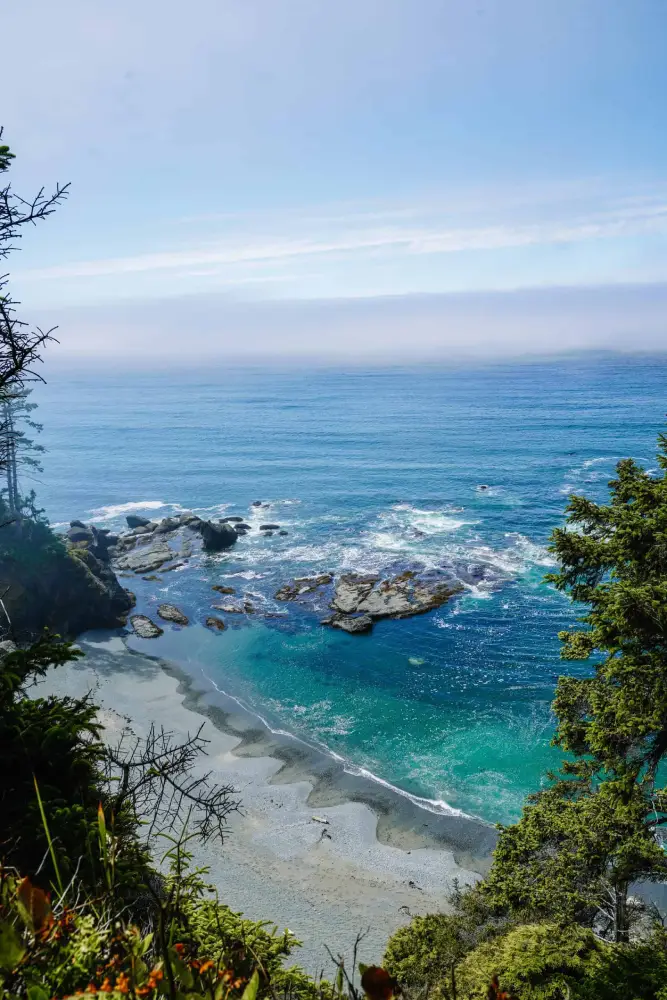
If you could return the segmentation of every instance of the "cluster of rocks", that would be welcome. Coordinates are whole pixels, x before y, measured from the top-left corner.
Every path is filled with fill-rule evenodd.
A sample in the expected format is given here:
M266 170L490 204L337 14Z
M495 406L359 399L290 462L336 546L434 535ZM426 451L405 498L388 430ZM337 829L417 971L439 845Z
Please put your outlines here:
M141 575L178 568L192 555L192 541L182 540L181 548L177 551L169 544L185 530L200 537L202 551L211 553L223 551L235 545L238 539L253 529L241 516L228 516L217 521L207 520L187 511L178 515L165 518L157 522L138 515L127 515L128 531L118 535L112 535L105 529L87 528L78 521L79 531L95 532L96 544L106 545L106 550L116 569ZM275 523L261 524L259 529L264 537L270 537L276 532L284 536L288 532Z
M156 638L163 634L164 630L148 616L143 614L130 615L130 624L135 634L142 638ZM183 627L187 626L191 623L187 615L179 608L173 604L163 603L158 606L156 615L165 621ZM205 620L205 625L215 631L223 631L226 627L224 621L218 617L208 616Z
M329 607L332 613L323 619L320 623L352 633L370 632L375 621L384 618L403 618L425 613L442 605L464 588L458 580L449 578L445 580L425 574L421 575L413 571L406 571L393 577L383 579L376 575L347 574L339 578L335 583ZM316 593L333 582L332 574L323 574L318 576L297 578L280 588L274 596L278 601L298 601L306 595Z

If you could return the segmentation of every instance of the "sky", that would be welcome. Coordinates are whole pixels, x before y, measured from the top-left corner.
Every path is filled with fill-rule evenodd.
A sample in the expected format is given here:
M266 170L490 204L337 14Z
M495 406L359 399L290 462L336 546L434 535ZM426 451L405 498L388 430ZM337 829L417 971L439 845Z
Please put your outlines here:
M16 43L4 48L0 123L17 158L9 177L19 194L70 180L70 199L39 231L28 232L11 262L12 288L28 319L60 326L61 352L110 356L131 349L178 357L186 335L191 356L250 354L441 355L603 347L652 349L667 345L667 80L665 0L334 0L113 0L22 0L3 10L3 32Z

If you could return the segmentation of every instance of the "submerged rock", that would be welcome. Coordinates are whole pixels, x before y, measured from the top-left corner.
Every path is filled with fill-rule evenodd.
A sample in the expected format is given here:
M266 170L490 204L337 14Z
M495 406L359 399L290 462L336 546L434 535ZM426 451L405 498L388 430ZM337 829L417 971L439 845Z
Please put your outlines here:
M279 601L291 601L296 600L303 595L315 592L322 587L331 584L334 577L330 574L320 574L319 576L295 578L291 583L285 584L275 593L274 598Z
M213 616L208 616L205 621L206 627L212 629L212 630L223 631L227 628L223 620L217 617Z
M180 625L185 626L189 625L189 618L177 607L170 604L160 604L157 610L158 616L167 621Z
M221 523L242 523L244 520L244 518L240 516L228 516L221 519Z
M264 524L261 524L259 527L261 531L271 531L280 529L280 525L273 523L268 523Z
M235 594L235 588L227 586L219 585L213 585L211 589L219 593L227 595L231 595Z
M223 603L210 605L216 610L222 611L226 613L235 614L243 614L248 612L245 604L240 604L228 603L224 604Z
M143 638L155 638L163 634L163 629L161 628L148 617L144 615L131 615L130 622L136 635Z

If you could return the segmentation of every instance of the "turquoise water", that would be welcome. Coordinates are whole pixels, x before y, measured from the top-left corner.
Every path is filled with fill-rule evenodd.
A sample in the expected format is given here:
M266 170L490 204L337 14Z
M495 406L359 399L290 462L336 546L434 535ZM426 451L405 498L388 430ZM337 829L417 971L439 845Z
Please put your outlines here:
M411 620L379 622L370 636L349 636L320 627L316 610L291 608L289 619L238 624L219 636L197 627L172 632L145 648L187 662L259 712L272 726L293 732L441 810L453 808L494 821L510 821L558 755L549 745L553 725L549 705L560 666L556 633L572 624L575 613L566 599L542 581L552 562L545 547L550 531L562 521L567 494L574 490L602 498L617 459L629 454L654 468L655 437L664 422L667 357L584 357L479 368L224 369L136 372L131 362L113 371L51 370L48 384L35 390L47 453L38 493L54 524L78 517L114 526L132 509L158 517L183 508L214 515L247 514L254 499L269 502L260 519L278 521L290 534L271 538L250 534L229 554L169 575L160 583L132 582L143 611L168 598L200 622L210 609L212 583L228 582L247 591L260 608L286 610L271 601L276 588L294 575L348 569L389 571L407 566L452 568L469 582L463 595L437 611Z

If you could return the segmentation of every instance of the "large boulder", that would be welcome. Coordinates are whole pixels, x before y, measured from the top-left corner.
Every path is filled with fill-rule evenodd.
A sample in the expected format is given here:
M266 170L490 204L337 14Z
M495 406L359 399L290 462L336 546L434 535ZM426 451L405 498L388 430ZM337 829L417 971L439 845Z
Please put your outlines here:
M126 515L126 522L129 528L131 529L139 527L146 527L151 523L150 519L144 517L139 515L131 514Z
M203 549L210 552L221 551L231 547L235 544L239 536L232 525L225 523L214 523L210 521L201 521L197 527L202 538Z

